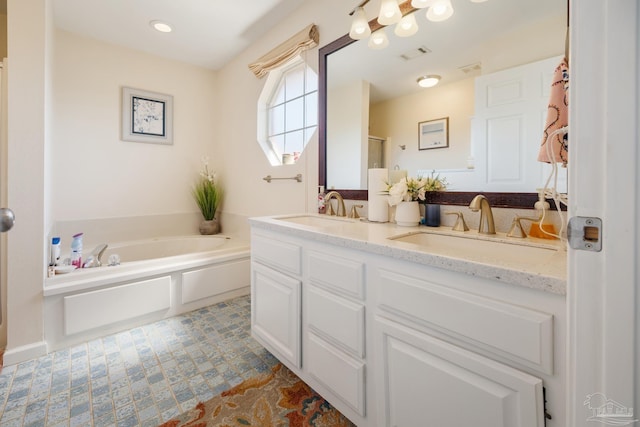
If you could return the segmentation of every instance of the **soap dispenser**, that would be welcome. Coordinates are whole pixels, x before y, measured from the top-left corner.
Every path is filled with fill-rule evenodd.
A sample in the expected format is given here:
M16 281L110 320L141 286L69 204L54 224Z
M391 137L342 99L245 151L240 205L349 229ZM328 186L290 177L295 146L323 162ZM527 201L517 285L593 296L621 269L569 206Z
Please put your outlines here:
M538 215L539 220L535 222L532 222L529 234L532 237L547 239L553 239L557 240L557 232L553 223L549 221L548 213L550 209L550 204L545 199L545 189L538 189L538 201L533 205Z

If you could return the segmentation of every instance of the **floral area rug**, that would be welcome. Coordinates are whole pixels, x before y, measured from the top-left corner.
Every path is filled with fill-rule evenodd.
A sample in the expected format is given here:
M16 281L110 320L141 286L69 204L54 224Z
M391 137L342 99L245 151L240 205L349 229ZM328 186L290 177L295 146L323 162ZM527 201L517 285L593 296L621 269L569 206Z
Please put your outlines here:
M161 425L160 427L237 427L256 426L265 427L280 426L301 427L305 426L328 427L354 427L352 423L282 364L278 364L273 368L272 372L246 380L240 384L206 402L201 402L193 409Z

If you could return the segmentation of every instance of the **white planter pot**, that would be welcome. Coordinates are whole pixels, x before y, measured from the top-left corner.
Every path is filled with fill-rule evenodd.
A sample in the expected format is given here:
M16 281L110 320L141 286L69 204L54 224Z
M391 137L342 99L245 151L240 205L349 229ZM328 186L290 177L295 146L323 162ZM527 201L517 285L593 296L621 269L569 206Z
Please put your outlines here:
M419 224L421 219L419 205L417 201L411 201L409 202L400 202L396 207L395 220L397 225L404 226L415 226Z

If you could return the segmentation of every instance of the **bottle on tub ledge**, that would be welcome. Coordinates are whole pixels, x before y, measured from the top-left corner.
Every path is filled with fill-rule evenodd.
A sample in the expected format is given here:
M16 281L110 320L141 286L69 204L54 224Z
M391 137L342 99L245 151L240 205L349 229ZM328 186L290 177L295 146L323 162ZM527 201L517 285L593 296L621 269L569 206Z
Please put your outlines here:
M75 266L78 268L82 268L82 255L83 243L82 241L83 233L79 233L74 235L71 245L71 265Z

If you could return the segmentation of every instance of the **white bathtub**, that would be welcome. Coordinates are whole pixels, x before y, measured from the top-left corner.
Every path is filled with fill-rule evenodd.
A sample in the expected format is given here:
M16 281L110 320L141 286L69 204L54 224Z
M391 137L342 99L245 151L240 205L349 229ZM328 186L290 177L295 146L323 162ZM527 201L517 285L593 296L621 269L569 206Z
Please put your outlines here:
M250 279L250 252L248 242L242 242L226 236L188 236L157 238L128 242L110 243L102 258L103 267L82 269L45 279L43 294L45 299L45 338L49 351L76 344L153 321L190 311L231 298L249 293ZM111 254L118 254L122 263L117 266L106 266ZM88 256L94 246L89 244L85 246L84 259Z
M111 244L107 248L102 257L102 265L107 265L110 254L118 254L122 262L130 262L186 255L190 255L219 250L230 246L231 241L230 237L214 235L215 236L190 236L170 237ZM85 253L85 259L89 254Z

